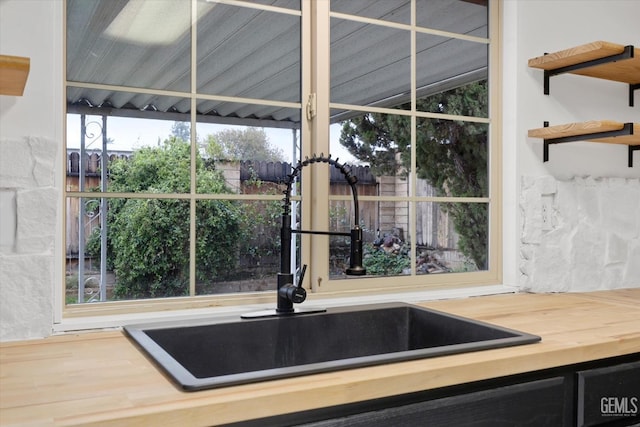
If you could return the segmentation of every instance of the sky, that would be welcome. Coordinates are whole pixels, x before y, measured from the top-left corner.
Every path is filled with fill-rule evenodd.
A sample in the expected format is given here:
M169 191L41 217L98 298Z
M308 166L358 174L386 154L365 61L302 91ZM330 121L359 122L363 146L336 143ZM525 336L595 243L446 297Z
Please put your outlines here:
M108 144L108 150L119 151L128 151L147 146L157 146L158 140L163 141L170 135L174 122L150 119L136 119L116 117L107 117L107 137L114 141ZM285 156L290 163L293 157L292 142L293 138L291 129L264 128L271 146L279 148ZM102 120L100 116L87 116L87 137L85 141L86 149L101 149L102 142L100 137ZM348 153L339 143L340 131L340 124L330 126L330 140L331 154L333 158L339 158L341 163L350 163L355 162L355 158ZM80 115L74 114L67 114L67 148L80 148ZM234 126L210 124L202 124L199 132L205 135L211 134Z

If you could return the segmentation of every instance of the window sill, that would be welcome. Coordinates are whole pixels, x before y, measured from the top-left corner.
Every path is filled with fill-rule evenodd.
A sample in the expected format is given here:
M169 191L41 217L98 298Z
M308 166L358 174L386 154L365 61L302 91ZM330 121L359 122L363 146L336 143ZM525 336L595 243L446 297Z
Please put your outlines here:
M248 312L273 308L275 301L271 303L217 307L197 308L169 311L162 311L96 316L86 316L62 319L62 321L53 325L53 334L61 334L92 330L121 328L124 324L147 323L208 317L212 319L242 314ZM330 307L388 302L398 302L415 303L434 300L455 299L501 294L517 293L515 288L503 285L486 285L488 286L467 287L456 289L449 289L431 290L385 294L315 299L306 302L302 305L318 305Z

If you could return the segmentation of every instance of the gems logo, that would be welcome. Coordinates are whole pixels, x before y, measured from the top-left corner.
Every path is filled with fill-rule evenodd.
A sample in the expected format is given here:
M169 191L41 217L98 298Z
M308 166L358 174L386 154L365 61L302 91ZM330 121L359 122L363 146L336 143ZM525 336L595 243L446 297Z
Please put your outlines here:
M638 415L639 407L638 397L602 397L600 403L601 414L604 416L634 416Z

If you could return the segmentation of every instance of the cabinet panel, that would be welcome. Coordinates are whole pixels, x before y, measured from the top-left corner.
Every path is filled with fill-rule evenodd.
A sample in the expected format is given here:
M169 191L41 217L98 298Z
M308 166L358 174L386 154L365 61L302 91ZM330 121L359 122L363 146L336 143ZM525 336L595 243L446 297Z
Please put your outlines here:
M565 424L565 381L563 377L546 379L481 391L374 411L303 425L307 427L365 427L378 426L411 427L426 425L431 427L470 426L536 426L561 426Z
M582 427L593 426L618 420L627 420L629 424L640 423L640 361L582 371L578 372L577 418L578 426Z

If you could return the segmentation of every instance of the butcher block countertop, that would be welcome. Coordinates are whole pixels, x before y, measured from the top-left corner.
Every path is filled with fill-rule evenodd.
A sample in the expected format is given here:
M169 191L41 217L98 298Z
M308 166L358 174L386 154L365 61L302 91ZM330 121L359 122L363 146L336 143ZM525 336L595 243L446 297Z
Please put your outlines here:
M190 393L181 391L118 330L59 336L44 339L0 344L0 425L61 426L200 426L221 424L378 398L640 352L640 288L609 291L563 294L513 294L428 302L420 305L542 336L540 343L349 370Z

